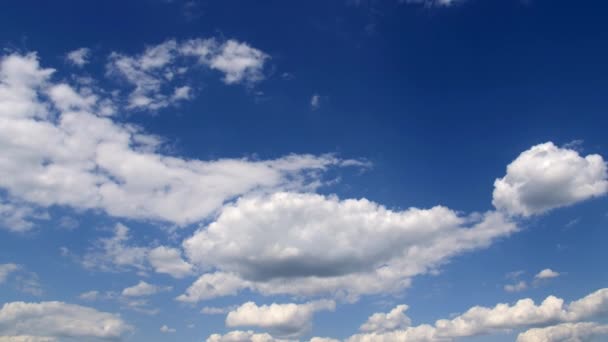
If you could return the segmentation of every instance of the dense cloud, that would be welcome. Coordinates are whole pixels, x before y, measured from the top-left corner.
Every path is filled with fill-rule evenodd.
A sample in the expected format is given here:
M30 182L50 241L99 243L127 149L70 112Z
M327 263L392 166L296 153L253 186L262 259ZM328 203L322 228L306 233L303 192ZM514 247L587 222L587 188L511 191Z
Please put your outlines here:
M369 200L341 200L333 196L284 192L266 196L251 196L239 199L234 205L225 206L215 221L197 232L183 243L190 260L202 269L219 269L216 273L203 275L179 300L194 301L236 293L245 287L267 294L282 293L309 296L320 294L330 294L352 300L363 294L395 292L408 286L411 277L428 272L462 252L486 247L496 239L516 231L517 227L498 213L490 212L480 215L462 216L450 209L439 206L429 209L412 208L395 212Z
M601 156L594 154L583 157L576 151L566 148L557 147L552 142L537 145L522 153L507 167L507 174L502 178L496 180L494 186L493 203L496 208L510 214L528 216L543 213L555 208L567 206L591 198L603 195L608 192L608 173L606 163Z
M275 304L258 306L253 302L248 302L229 312L226 318L226 326L231 327L257 327L267 330L277 336L297 336L302 334L309 330L312 326L312 317L315 312L323 310L335 310L335 302L325 300L299 304L292 303L286 304Z
M13 302L4 304L0 311L0 335L7 336L15 336L26 335L45 338L84 338L118 339L133 329L118 316L90 308L61 302L44 302L36 303Z

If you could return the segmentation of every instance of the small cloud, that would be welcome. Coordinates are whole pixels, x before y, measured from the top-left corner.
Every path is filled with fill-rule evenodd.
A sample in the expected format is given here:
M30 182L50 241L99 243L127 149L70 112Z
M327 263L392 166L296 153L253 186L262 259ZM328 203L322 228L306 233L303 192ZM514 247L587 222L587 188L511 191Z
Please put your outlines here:
M98 299L100 295L99 291L96 291L95 290L91 291L85 292L79 295L79 297L81 300L90 301L94 301Z
M86 48L80 48L67 53L66 57L67 61L74 65L79 67L83 67L85 65L89 62L90 53L90 49Z
M506 279L516 279L518 278L526 272L522 270L517 270L519 271L515 271L507 273L505 276Z
M287 72L283 72L281 75L281 77L282 79L287 81L295 79L295 75L293 73Z
M527 289L527 283L524 281L519 281L518 283L514 284L509 284L504 286L504 290L511 293L516 292L520 292L526 289Z
M312 109L313 110L317 110L320 108L322 99L321 95L317 94L313 94L310 101L310 105Z
M536 274L534 279L539 280L555 278L560 276L560 273L557 272L550 269L545 269Z
M161 332L164 333L175 333L176 331L176 329L168 327L167 325L163 325L160 329Z

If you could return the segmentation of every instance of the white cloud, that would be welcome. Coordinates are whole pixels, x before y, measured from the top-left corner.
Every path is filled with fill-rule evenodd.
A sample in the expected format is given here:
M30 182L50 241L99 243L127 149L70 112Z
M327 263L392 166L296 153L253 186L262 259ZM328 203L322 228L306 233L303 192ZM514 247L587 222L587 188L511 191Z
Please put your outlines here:
M176 278L182 278L192 273L192 265L182 259L180 250L163 246L159 246L151 250L150 251L148 256L150 263L157 273L163 273L168 274Z
M566 206L591 198L601 196L608 192L608 175L606 163L601 156L594 154L583 157L575 150L557 147L552 142L537 145L522 153L507 167L507 173L503 178L497 179L494 184L493 203L496 208L514 215L530 216L543 213L555 208Z
M582 322L580 323L564 323L552 326L541 328L534 328L518 335L517 342L582 342L591 341L595 336L608 335L608 325L601 325L596 323Z
M174 40L169 40L157 45L147 47L143 53L133 56L117 53L110 54L108 66L108 75L118 75L135 87L128 97L128 108L156 110L172 105L182 100L188 100L192 98L191 87L178 83L183 81L182 76L195 65L201 65L224 73L223 81L227 84L247 83L252 84L263 79L263 70L265 62L269 56L245 43L234 40L219 42L213 39L194 39L181 42ZM193 62L188 59L196 58Z
M287 342L290 340L278 339L273 337L267 333L256 333L252 331L232 331L223 335L217 334L212 335L207 338L206 342Z
M176 329L168 327L167 325L163 325L162 327L161 325L160 331L163 333L175 333L176 331Z
M81 48L74 50L67 53L66 58L70 63L79 67L82 67L88 63L91 52L89 48Z
M520 281L514 284L508 284L504 286L504 290L508 292L520 292L528 288L526 281Z
M12 198L43 207L58 205L81 209L100 209L112 216L168 222L180 225L186 225L205 219L227 201L246 193L273 191L280 189L306 189L319 184L319 171L344 162L332 156L293 155L273 160L225 159L211 161L189 160L164 155L158 152L160 142L158 138L144 133L137 127L116 122L100 113L105 105L90 94L85 95L65 84L53 84L50 79L53 69L42 69L35 54L23 55L12 54L1 59L0 66L0 149L4 152L0 161L0 188L6 190ZM162 58L156 57L143 64L154 66L162 63Z
M24 232L32 229L35 225L34 220L41 219L47 219L46 215L38 212L28 205L5 202L0 197L0 227L13 232Z
M122 270L126 268L134 268L142 272L147 269L146 263L148 255L148 248L129 245L129 228L119 223L114 227L114 236L107 238L101 238L94 243L93 248L83 257L82 264L87 268L98 268L105 271Z
M226 314L231 311L235 309L237 307L203 307L200 312L203 314L208 315L221 315Z
M79 295L79 298L83 300L89 301L93 301L97 300L100 296L100 295L99 291L93 290L82 293L82 294Z
M513 304L498 304L492 308L477 306L471 308L464 313L451 319L440 319L433 325L426 324L385 332L378 332L374 331L364 334L357 334L350 337L348 342L371 341L452 341L458 338L465 337L491 334L503 331L564 322L577 322L602 315L608 312L608 288L603 288L569 304L564 304L564 300L553 296L547 297L539 306L531 299L522 299ZM542 333L535 330L529 336L535 336ZM547 341L530 339L526 341Z
M369 317L367 321L360 327L360 331L365 332L386 332L409 327L411 324L411 319L403 313L408 309L408 305L399 305L387 313L376 313Z
M0 264L0 284L4 283L10 274L18 270L19 266L15 264L11 263L6 263L8 264Z
M0 311L0 335L7 335L16 336L25 334L38 337L71 338L80 339L89 338L118 339L133 329L116 315L95 310L91 308L60 302L42 302L38 303L12 302L4 304Z
M55 338L51 337L36 336L26 335L19 335L17 336L0 336L0 342L55 342L59 341Z
M155 294L162 291L166 291L172 289L169 287L161 287L154 285L148 283L144 281L140 281L138 284L131 287L125 288L122 292L122 296L132 297L136 297L147 296Z
M413 208L395 212L367 200L340 200L334 196L293 193L277 193L267 196L251 196L239 199L235 204L225 206L214 221L183 242L188 258L202 269L217 269L215 273L204 275L178 299L185 301L196 301L224 295L232 295L247 287L265 294L289 294L303 296L330 294L353 301L363 294L398 292L409 285L411 277L428 272L446 262L452 257L467 251L485 247L496 239L516 231L517 227L498 213L490 212L482 215L462 216L447 208L438 206L430 209Z
M318 94L313 94L310 101L310 105L313 110L316 110L320 108L321 104L321 96Z
M555 278L560 276L560 273L557 272L550 269L544 269L537 274L535 275L535 279L541 280L544 279L548 279Z
M331 301L323 300L300 304L275 304L258 306L253 302L248 302L229 312L226 318L226 326L231 327L256 327L265 329L277 336L298 336L309 330L312 326L312 320L313 314L317 311L335 309L335 302Z

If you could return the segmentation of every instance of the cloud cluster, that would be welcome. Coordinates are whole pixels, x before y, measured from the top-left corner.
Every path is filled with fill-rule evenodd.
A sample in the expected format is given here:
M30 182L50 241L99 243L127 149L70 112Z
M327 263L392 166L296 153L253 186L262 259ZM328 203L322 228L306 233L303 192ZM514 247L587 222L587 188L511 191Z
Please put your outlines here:
M88 64L91 52L92 51L88 48L83 48L85 47L71 51L65 55L68 62L74 65L79 67L83 67L84 65Z
M117 315L98 311L91 308L60 302L42 302L38 303L12 302L4 304L0 310L0 336L16 336L17 340L21 339L26 341L31 337L38 340L57 338L67 338L84 339L88 338L111 339L118 339L133 329ZM24 337L24 335L29 335L30 337Z
M258 306L253 302L248 302L229 312L226 318L226 326L231 328L236 327L256 327L265 329L277 336L282 336L284 337L301 335L312 327L312 317L315 312L323 310L335 310L335 302L331 301L323 300L299 304L290 303L288 304L275 304Z
M108 75L118 75L134 87L128 98L128 108L135 109L157 110L171 105L183 100L188 100L193 96L191 87L185 84L175 85L177 79L183 83L182 76L191 72L195 66L204 67L219 71L224 74L223 81L227 84L247 83L251 84L263 79L264 62L270 57L263 52L245 43L232 40L221 42L213 38L208 39L194 39L181 42L174 40L169 40L157 45L148 47L140 55L130 56L115 52L110 55L107 71Z
M232 331L223 335L217 334L212 335L207 338L206 342L289 342L289 340L275 338L267 333L256 333L252 331Z
M150 284L144 281L140 281L139 283L133 286L125 288L122 292L123 296L131 297L135 297L148 296L164 291L168 291L172 289L171 287L162 287L155 285Z
M160 221L183 225L200 221L222 206L228 200L253 191L261 192L282 189L302 189L318 182L315 172L343 162L332 156L293 155L273 160L225 159L210 161L190 160L164 155L159 152L160 140L131 125L119 123L101 114L106 103L98 95L81 92L67 84L51 82L53 70L41 68L36 54L20 55L14 54L3 57L0 62L0 148L3 152L0 158L0 186L14 198L41 207L60 205L80 209L100 209L112 216ZM152 59L144 64L156 65ZM19 229L29 228L24 223Z
M374 331L354 335L346 340L349 342L386 341L452 341L458 338L491 334L503 331L538 326L546 326L556 323L572 323L537 329L533 329L520 335L518 342L547 342L566 341L566 338L559 339L555 336L577 336L578 332L588 325L584 324L573 324L581 321L598 317L608 312L608 288L603 288L569 304L564 304L564 300L553 296L548 297L538 305L531 299L522 299L513 304L498 304L492 308L478 306L472 307L464 313L451 319L440 319L433 325L426 324L388 331ZM602 333L604 328L594 325L597 329L596 334Z
M377 332L381 333L401 329L405 329L411 325L411 319L404 313L408 309L408 305L399 305L387 313L376 313L369 317L367 321L358 329L363 332Z
M604 335L608 335L608 325L601 325L596 323L584 322L579 323L564 323L543 328L534 328L522 333L518 335L517 342L585 342L590 341L595 337Z
M492 241L516 231L517 227L499 213L491 212L479 215L463 216L452 210L439 206L429 209L412 208L395 212L369 200L341 200L336 197L305 193L278 192L267 196L250 196L242 198L222 209L214 222L201 229L183 243L188 258L203 270L219 270L214 273L205 274L178 299L191 302L235 293L247 287L265 294L287 294L305 296L328 294L351 300L365 294L396 292L408 286L411 277L428 272L460 253L488 246Z
M600 155L593 154L582 157L577 151L567 148L561 148L549 142L535 146L520 154L507 168L507 173L503 178L497 179L494 184L493 203L496 208L513 215L521 215L526 217L537 214L541 214L555 208L567 206L587 199L604 195L608 192L608 169L606 163Z

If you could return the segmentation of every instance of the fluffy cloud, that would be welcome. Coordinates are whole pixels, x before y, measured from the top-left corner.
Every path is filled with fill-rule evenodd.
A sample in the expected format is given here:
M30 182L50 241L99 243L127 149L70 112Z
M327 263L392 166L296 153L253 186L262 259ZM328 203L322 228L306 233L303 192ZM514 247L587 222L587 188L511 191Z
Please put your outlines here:
M135 89L129 94L128 108L156 110L191 98L191 87L176 82L185 82L181 78L190 71L195 64L219 71L224 74L223 81L227 84L247 83L251 84L263 79L263 70L265 61L269 58L267 54L244 43L233 40L220 42L215 39L193 39L182 42L174 40L169 40L154 46L147 47L143 53L133 56L124 55L116 52L111 54L108 65L108 75L117 75L133 85Z
M54 338L68 338L83 339L88 338L117 339L123 336L131 330L130 326L121 320L119 316L95 310L91 308L60 302L44 302L36 303L13 302L4 304L0 311L0 335L7 336L14 336L27 335L35 337Z
M33 336L29 335L19 335L17 336L0 336L0 342L56 342L57 340L56 338L50 337Z
M180 250L163 246L161 246L150 250L148 257L150 263L157 273L163 273L168 274L176 278L182 278L192 273L192 265L182 259Z
M507 167L507 174L502 178L496 180L494 184L493 203L496 208L514 215L530 216L543 213L555 208L566 206L591 198L603 195L608 191L608 175L606 163L601 156L594 154L583 157L575 150L557 147L552 142L537 145L522 153Z
M596 323L580 322L582 323L565 323L543 328L534 328L518 335L517 342L580 342L591 341L594 337L602 335L608 335L608 325L600 325Z
M330 294L352 300L363 294L396 292L409 285L411 277L428 272L461 253L487 246L496 239L516 231L517 227L498 213L490 212L482 215L462 216L447 208L439 206L429 209L413 208L395 212L367 200L341 200L333 196L282 192L267 196L249 196L223 208L215 221L198 231L183 244L189 259L203 269L219 269L216 273L205 274L178 299L191 302L235 293L247 287L265 294L289 294L307 296Z
M102 114L104 105L103 97L81 91L66 84L55 84L51 82L52 69L41 68L35 54L21 55L12 54L0 60L0 148L3 152L0 158L0 187L15 199L43 207L59 205L80 209L100 209L112 216L160 221L183 225L200 221L215 211L227 201L240 195L252 192L274 191L278 189L303 189L318 184L318 171L344 163L332 156L293 155L273 160L225 159L210 161L190 160L164 155L159 152L161 139L143 133L140 128L116 122ZM152 66L161 63L162 57L143 63Z
M348 340L349 342L372 341L451 341L458 338L489 334L507 330L526 328L532 326L539 326L560 322L577 322L602 315L608 312L608 287L592 293L587 296L565 305L564 300L553 296L548 297L538 305L531 299L522 299L512 305L506 304L499 304L492 308L477 306L471 308L466 312L451 319L443 319L436 321L434 325L425 324L386 332L373 331L365 334L352 335ZM550 336L551 333L563 332L575 326L571 324L559 328L543 330L534 329L526 333L525 339L520 341L537 341L542 342L555 340L532 339L538 336ZM563 341L559 338L554 341Z
M535 275L535 279L540 280L544 279L548 279L555 278L560 276L560 273L554 271L550 269L544 269L537 274Z
M287 342L290 340L278 339L273 337L267 333L256 333L252 331L233 331L223 335L217 334L212 335L207 338L206 342Z
M376 313L369 317L369 319L360 327L360 331L365 332L377 332L381 333L409 327L411 324L411 319L403 313L408 309L408 305L399 305L387 313Z
M18 270L19 266L15 264L11 263L6 263L8 264L0 264L0 284L1 284L6 281L6 280L10 274Z
M129 245L130 236L129 235L129 228L119 223L115 227L113 236L106 238L101 238L94 243L92 248L83 258L82 262L84 267L89 268L97 268L106 271L119 270L123 270L127 268L134 268L142 272L148 268L146 263L149 250L147 247L133 246Z
M91 53L90 49L86 48L80 48L75 50L74 50L67 53L66 58L70 63L79 67L81 67L85 65L89 62L90 53Z
M275 304L258 306L253 302L248 302L228 313L225 324L229 327L258 327L269 331L278 336L296 336L300 335L308 330L312 327L312 320L313 314L317 311L335 309L335 301L318 301L301 304Z
M122 292L122 296L132 297L136 297L147 296L155 294L162 291L170 290L170 287L165 288L150 284L144 281L140 281L138 284L131 287L125 288Z
M5 229L14 232L24 232L29 230L34 227L35 223L32 220L47 218L46 214L38 212L30 206L21 204L11 203L7 201L3 201L0 197L0 229Z

